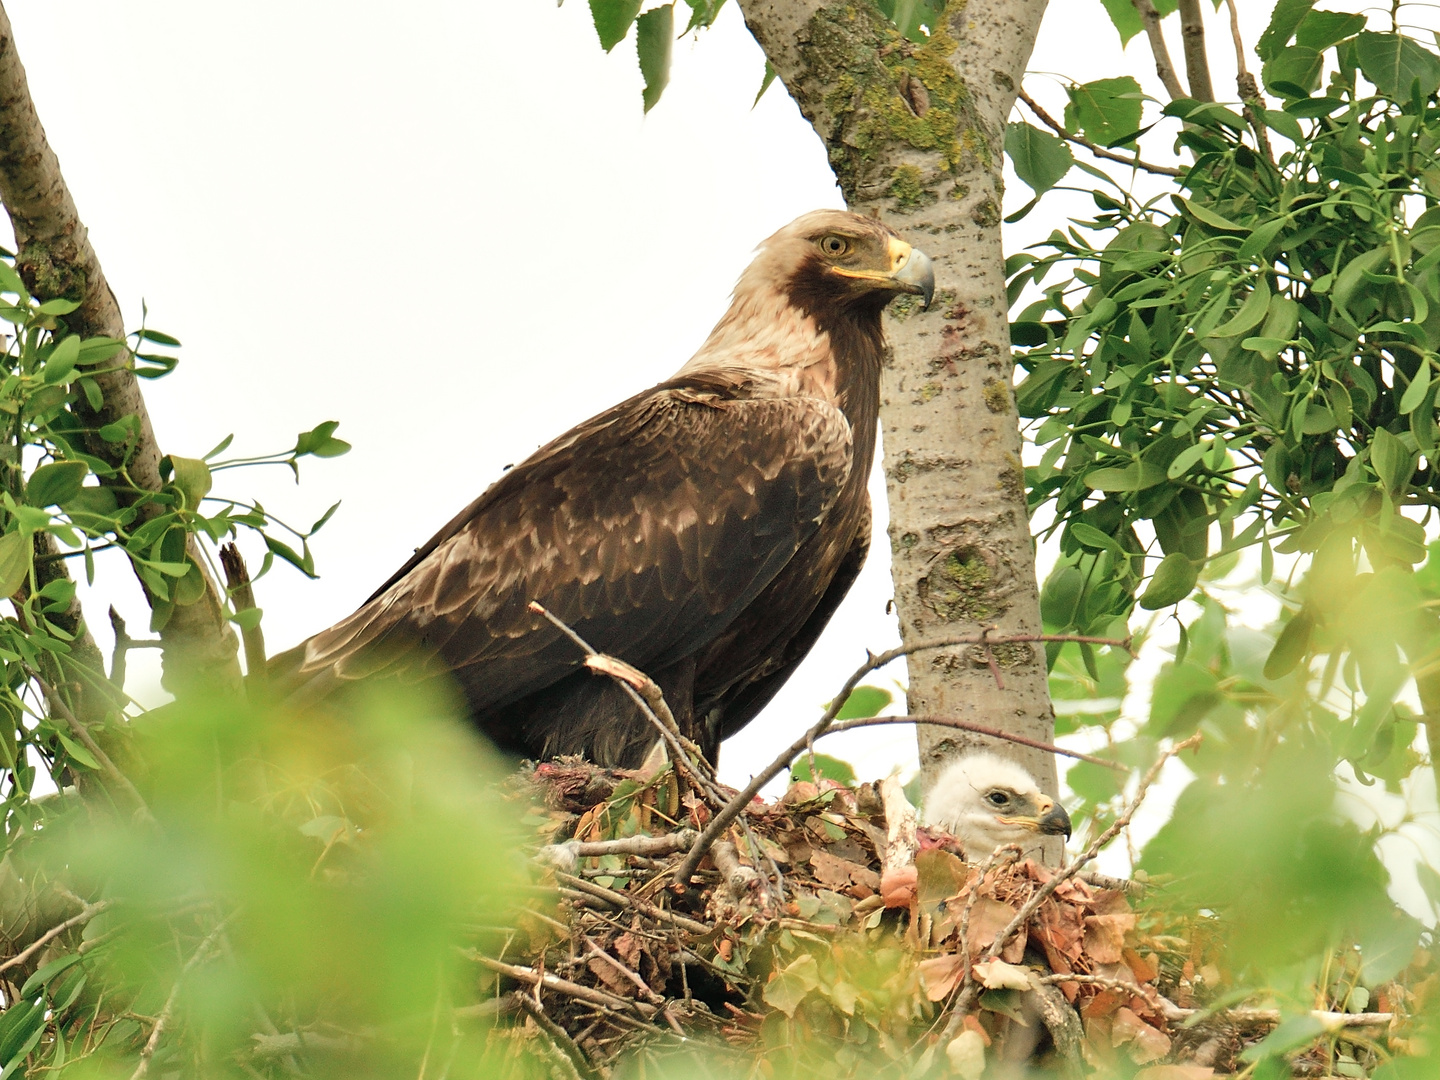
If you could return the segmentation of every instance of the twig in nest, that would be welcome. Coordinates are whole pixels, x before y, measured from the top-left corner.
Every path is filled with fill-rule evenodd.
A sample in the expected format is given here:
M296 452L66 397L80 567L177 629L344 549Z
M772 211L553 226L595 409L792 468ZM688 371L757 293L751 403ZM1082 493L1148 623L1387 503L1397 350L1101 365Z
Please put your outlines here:
M528 1014L545 1033L564 1056L577 1080L600 1080L600 1075L582 1050L563 1028L548 1016L542 1005L525 994L516 993L511 995L517 1006Z
M995 959L1019 929L1024 926L1044 902L1066 881L1078 874L1089 862L1093 861L1104 846L1128 825L1164 766L1171 758L1201 743L1202 735L1198 733L1177 744L1162 754L1142 778L1130 803L1110 827L1092 841L1083 853L1039 887L996 938L986 953L986 959ZM972 986L969 994L963 995L957 1007L953 1025L958 1025L972 1004L974 995Z
M237 616L256 608L252 584L245 562L236 545L232 542L221 547L219 555L226 579L227 589ZM246 683L253 692L264 683L266 674L266 658L263 631L258 623L240 626L246 664Z
M791 762L810 744L830 729L837 715L863 677L898 658L920 651L965 645L1051 642L1080 642L1130 649L1130 639L1123 640L1081 635L1016 634L990 637L988 627L985 632L903 645L877 655L873 654L849 677L820 719L764 769L755 775L747 786L727 802L711 819L676 873L676 881L685 885L713 844L766 784L788 768Z
M572 870L579 858L601 857L608 855L665 856L689 848L699 836L698 831L691 829L681 829L676 832L654 836L639 835L611 840L591 842L570 841L545 846L537 853L536 858L568 872Z
M717 808L723 804L723 800L711 781L707 765L696 747L684 738L657 684L645 674L627 663L598 652L576 632L537 601L533 600L527 605L530 611L545 618L586 654L585 667L614 679L658 731L671 752L676 769L684 781L708 804Z
M1131 897L1143 896L1147 890L1144 883L1134 880L1117 878L1094 871L1080 871L1076 876L1084 882L1102 890L1119 891Z
M556 871L557 880L581 892L605 901L623 909L632 909L654 920L668 922L693 933L708 934L714 929L707 925L624 893L618 892L563 872Z
M566 980L547 972L541 972L529 967L512 965L481 955L471 953L472 959L491 970L536 988L542 988L601 1007L622 1012L634 1011L649 1019L656 1011L655 1007L648 1004L619 997L600 990Z
M957 729L1023 745L1035 749L1088 762L1121 772L1130 772L1129 767L1121 763L1087 754L959 718L915 715L858 718L834 723L824 734L828 735L859 728L895 724L922 724Z
M1023 853L1019 844L1007 844L995 849L980 866L977 877L964 906L959 926L959 939L965 965L960 990L959 999L964 1001L973 984L973 974L968 937L970 918L986 876L994 869L1010 865L1019 859Z

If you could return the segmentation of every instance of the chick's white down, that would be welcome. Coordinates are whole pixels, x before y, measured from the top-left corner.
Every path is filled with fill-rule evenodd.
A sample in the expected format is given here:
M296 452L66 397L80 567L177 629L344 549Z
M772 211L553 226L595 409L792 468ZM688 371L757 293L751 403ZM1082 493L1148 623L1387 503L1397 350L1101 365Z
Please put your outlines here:
M1039 847L1045 834L1070 833L1069 820L1063 809L1042 793L1036 780L1020 765L987 752L960 756L943 769L924 799L922 815L924 824L947 831L960 841L968 861L981 861L997 847L1015 842L1028 852Z

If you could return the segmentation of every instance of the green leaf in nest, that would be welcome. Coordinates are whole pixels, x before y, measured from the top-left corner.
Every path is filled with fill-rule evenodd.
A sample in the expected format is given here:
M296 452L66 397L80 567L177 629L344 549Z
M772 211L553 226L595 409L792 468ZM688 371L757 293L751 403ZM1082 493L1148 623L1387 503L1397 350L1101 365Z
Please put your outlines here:
M212 488L212 475L208 465L204 460L187 458L170 455L169 459L173 470L172 482L184 497L186 509L194 511L200 506L201 501Z
M1020 179L1034 190L1037 196L1054 187L1068 172L1075 161L1067 145L1057 137L1030 124L1017 122L1007 125L1005 148Z
M807 954L800 957L786 967L774 973L765 986L762 995L765 1002L788 1016L793 1016L796 1009L807 994L818 987L820 979L818 965L814 957Z
M1145 610L1157 610L1172 606L1187 598L1196 585L1199 567L1181 552L1175 552L1166 556L1160 563L1139 603Z

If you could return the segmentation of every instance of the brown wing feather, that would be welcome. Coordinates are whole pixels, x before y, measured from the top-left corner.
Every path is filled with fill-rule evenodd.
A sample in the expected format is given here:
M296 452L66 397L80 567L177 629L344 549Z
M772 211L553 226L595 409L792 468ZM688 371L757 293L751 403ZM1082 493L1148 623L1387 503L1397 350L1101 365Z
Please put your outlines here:
M748 399L668 384L623 403L570 431L510 472L440 531L361 610L305 643L296 674L300 679L349 680L387 669L422 675L446 668L457 673L475 710L503 705L551 684L579 666L579 650L525 607L536 598L599 649L644 666L661 667L691 653L724 628L768 584L816 529L846 482L852 457L850 425L836 408L816 399Z

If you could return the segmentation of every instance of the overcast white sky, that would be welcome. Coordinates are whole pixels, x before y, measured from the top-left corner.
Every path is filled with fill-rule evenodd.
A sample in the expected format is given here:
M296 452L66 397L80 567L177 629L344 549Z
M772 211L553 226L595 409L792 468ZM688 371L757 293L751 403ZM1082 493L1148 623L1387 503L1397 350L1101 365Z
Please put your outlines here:
M513 463L577 421L671 374L706 336L755 243L805 210L841 204L820 143L778 84L752 109L764 62L731 2L712 31L676 44L673 80L659 106L643 117L632 42L602 54L582 0L558 8L549 0L382 3L297 0L230 5L157 0L14 0L7 5L41 116L114 290L133 325L148 301L151 324L185 341L179 371L146 389L164 448L197 457L230 431L240 453L287 449L297 432L332 418L356 449L337 461L307 463L298 489L285 470L222 474L222 486L303 525L338 498L345 504L313 545L322 579L310 584L283 566L257 587L272 652L291 645L349 612L430 534ZM860 659L897 641L883 544L818 648L762 719L726 746L723 775L740 783L807 724ZM1142 38L1123 52L1098 0L1055 0L1032 62L1031 92L1059 112L1063 82L1132 73L1161 97ZM827 745L873 777L914 759L913 735L900 728L841 737ZM1216 90L1234 93L1228 26L1216 15L1210 26ZM1050 232L1065 204L1057 198L1006 235L1009 251ZM145 624L140 591L123 571L113 600L135 625ZM1247 42L1257 37L1271 4L1242 0ZM1011 179L1010 209L1029 201L1029 189ZM1166 26L1178 61L1178 26Z

